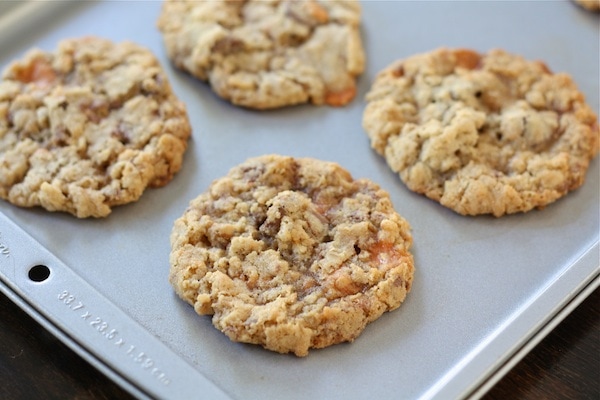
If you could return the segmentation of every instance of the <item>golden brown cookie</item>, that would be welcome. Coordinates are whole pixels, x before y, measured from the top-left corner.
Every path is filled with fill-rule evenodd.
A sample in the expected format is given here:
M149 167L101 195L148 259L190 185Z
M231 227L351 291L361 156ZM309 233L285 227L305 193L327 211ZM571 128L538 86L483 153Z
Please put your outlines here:
M158 21L168 54L176 66L202 80L207 81L218 95L236 105L259 109L266 109L305 103L341 106L351 101L356 93L356 77L364 70L364 55L359 31L360 7L357 0L293 0L193 1L166 0Z
M501 50L493 50L486 54L464 49L439 49L432 52L416 55L392 64L378 75L367 97L368 104L363 115L363 125L375 150L385 157L388 164L411 190L424 194L461 214L469 215L488 214L499 216L543 207L583 184L589 163L598 152L598 120L569 75L562 73L552 74L543 62L529 61Z
M170 281L181 298L193 305L197 313L212 316L213 324L233 341L258 344L270 350L305 356L310 348L321 348L337 343L354 340L366 326L387 311L397 309L410 289L413 277L413 257L409 251L412 241L408 223L395 212L388 194L368 179L353 180L349 173L336 164L312 159L269 155L251 159L232 169L227 176L213 182L207 191L192 201L183 216L176 221L171 236Z
M185 107L174 95L165 75L154 56L147 50L128 42L118 44L99 38L87 37L62 41L55 51L30 50L22 60L15 61L6 68L0 82L0 197L22 207L40 206L50 211L64 211L80 217L105 217L114 206L136 201L147 187L165 186L180 168L190 131Z
M600 0L572 0L576 3L587 10L596 12L600 11Z

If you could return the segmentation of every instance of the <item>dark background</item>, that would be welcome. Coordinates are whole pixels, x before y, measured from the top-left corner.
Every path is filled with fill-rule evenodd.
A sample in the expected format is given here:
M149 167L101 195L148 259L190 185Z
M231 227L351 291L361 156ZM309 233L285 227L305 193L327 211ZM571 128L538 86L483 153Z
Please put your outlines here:
M10 400L55 399L109 399L113 400L132 399L130 395L99 372L49 333L5 296L0 293L0 399ZM568 316L497 384L483 397L487 400L503 399L561 399L581 399L600 400L600 288L596 290Z

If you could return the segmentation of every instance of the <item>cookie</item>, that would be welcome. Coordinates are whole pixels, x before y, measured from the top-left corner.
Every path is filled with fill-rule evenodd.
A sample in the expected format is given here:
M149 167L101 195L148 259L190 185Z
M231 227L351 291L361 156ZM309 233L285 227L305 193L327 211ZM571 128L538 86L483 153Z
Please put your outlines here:
M582 7L590 11L594 11L596 12L600 11L600 0L572 0L576 3Z
M394 211L389 195L373 182L365 179L356 180L337 164L313 159L267 155L251 159L230 170L227 176L213 182L207 191L192 201L182 217L175 222L171 236L170 281L178 295L193 306L199 315L212 315L212 323L233 341L257 344L276 352L306 356L310 348L321 348L341 342L353 341L367 325L385 312L398 308L410 289L414 272L413 257L409 251L412 243L409 224Z
M163 5L157 25L163 36L167 52L174 65L203 81L207 81L217 95L239 106L258 109L269 109L304 103L319 105L343 106L352 100L356 93L356 78L364 69L364 53L359 31L360 6L357 0L305 0L191 1L167 0Z
M420 193L463 215L492 214L497 217L544 207L582 185L590 162L598 151L598 119L569 75L562 73L552 74L544 63L528 60L501 50L493 50L486 54L466 49L442 49L416 55L394 63L378 74L366 98L367 102L363 117L363 126L374 149L381 154L410 190Z
M50 211L60 211L70 213L80 218L108 216L112 207L136 201L147 187L159 187L168 183L180 168L191 130L185 107L175 96L159 63L149 51L133 43L125 42L117 44L101 38L87 37L63 40L52 53L35 49L5 68L0 83L0 197L20 207L40 206Z

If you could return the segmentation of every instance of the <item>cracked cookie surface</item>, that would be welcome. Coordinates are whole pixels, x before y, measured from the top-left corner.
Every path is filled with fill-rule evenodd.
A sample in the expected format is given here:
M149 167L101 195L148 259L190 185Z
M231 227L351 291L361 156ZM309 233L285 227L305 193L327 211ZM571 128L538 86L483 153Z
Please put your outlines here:
M178 295L193 306L199 315L212 315L213 325L234 341L258 344L270 350L305 356L310 348L319 348L355 339L366 326L384 313L400 306L411 287L414 269L410 248L412 243L409 224L395 212L388 194L371 181L364 179L355 180L337 164L313 159L268 155L251 159L230 170L226 176L213 182L207 191L192 201L183 216L175 222L171 236L170 281Z
M163 36L168 55L177 67L204 81L208 81L213 91L223 98L237 105L257 109L268 109L304 103L323 104L342 106L351 101L356 95L356 77L364 70L364 53L359 31L360 7L357 0L310 0L304 1L284 0L200 1L166 0L157 24Z
M528 60L501 50L493 50L486 54L464 49L442 49L420 54L394 63L378 74L367 97L367 105L363 117L363 126L369 137L373 148L384 157L391 168L411 190L422 194L463 215L492 214L496 216L542 208L582 185L590 162L598 152L598 127L597 118L570 76L564 73L552 74L544 63Z
M154 56L147 50L131 42L116 43L96 37L63 40L53 53L35 49L27 53L24 58L13 62L4 70L0 84L0 197L20 207L40 206L50 211L68 212L80 218L108 216L114 206L136 201L147 187L158 187L167 184L180 168L191 130L184 105L174 95L164 73Z

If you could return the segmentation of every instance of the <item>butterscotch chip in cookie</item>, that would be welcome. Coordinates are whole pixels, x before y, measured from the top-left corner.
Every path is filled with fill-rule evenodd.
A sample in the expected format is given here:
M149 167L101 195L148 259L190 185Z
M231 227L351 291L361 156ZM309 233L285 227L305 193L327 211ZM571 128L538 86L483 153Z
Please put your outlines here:
M310 348L321 348L337 343L354 340L366 326L387 311L397 309L410 290L413 277L413 258L409 250L412 243L409 224L395 212L388 194L370 180L355 180L337 164L313 159L268 155L251 159L232 169L227 176L213 182L207 191L192 201L183 216L176 221L171 236L170 281L181 298L193 305L197 313L212 316L213 325L234 341L258 344L270 350L305 356Z
M428 53L416 55L392 64L377 76L367 97L368 103L363 116L363 125L375 150L386 158L388 164L411 190L423 194L464 215L489 214L499 216L543 207L582 185L590 162L598 151L598 129L597 118L570 76L564 73L552 74L543 62L529 61L501 50L493 50L484 55L471 50L442 48Z
M304 103L323 104L342 106L351 101L356 93L356 78L364 70L364 54L359 31L360 7L357 0L290 0L194 1L166 0L163 5L158 24L169 56L177 67L204 81L208 81L213 90L221 97L237 105L257 109L267 109Z
M105 217L114 206L136 201L147 187L165 186L180 168L190 132L185 106L175 97L164 73L154 56L147 50L130 42L116 43L96 37L63 40L53 53L35 49L5 68L0 83L0 197L22 207L40 206L48 210L68 212L78 217Z

